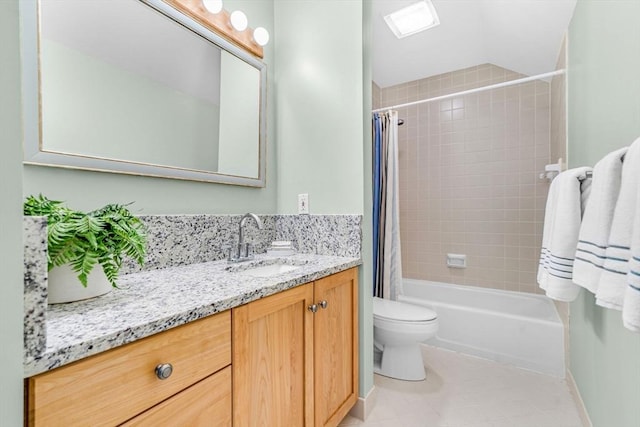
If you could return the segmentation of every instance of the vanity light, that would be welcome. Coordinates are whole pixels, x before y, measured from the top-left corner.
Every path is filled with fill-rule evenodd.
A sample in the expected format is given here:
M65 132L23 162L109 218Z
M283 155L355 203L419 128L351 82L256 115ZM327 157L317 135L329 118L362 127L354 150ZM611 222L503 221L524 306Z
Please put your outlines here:
M266 30L255 31L248 26L248 19L246 14L239 10L235 11L231 13L223 7L224 0L161 0L185 15L192 18L200 24L249 52L259 58L263 58L264 53L262 46L267 44L270 36Z
M222 0L202 0L204 7L211 13L215 14L219 13L222 9L223 8L223 4Z
M230 18L231 24L235 30L239 31L243 31L247 28L248 24L247 16L241 11L237 10L231 13Z
M253 37L257 44L261 46L265 46L268 43L269 39L269 34L267 30L265 28L261 27L257 27L254 31L253 33Z

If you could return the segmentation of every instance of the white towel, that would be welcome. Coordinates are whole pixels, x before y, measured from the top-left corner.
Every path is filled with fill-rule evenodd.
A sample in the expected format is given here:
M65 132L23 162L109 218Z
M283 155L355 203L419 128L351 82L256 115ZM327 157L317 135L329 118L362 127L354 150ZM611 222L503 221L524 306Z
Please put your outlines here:
M585 288L595 294L597 289L605 258L605 253L614 214L614 210L620 189L622 166L622 160L629 147L625 147L607 155L594 166L591 192L588 205L585 210L580 229L573 272L573 282Z
M629 270L630 248L632 237L634 217L637 211L636 206L640 181L640 137L629 148L625 156L622 171L620 190L615 209L608 240L603 268L596 291L596 304L608 308L622 310L623 302L627 285L627 274Z
M631 257L629 263L629 271L627 275L627 285L625 290L622 313L623 323L625 327L635 332L640 332L640 186L639 184L637 196L631 243L630 247ZM634 144L638 144L639 138Z
M629 271L627 275L627 284L624 295L622 312L623 322L625 327L635 332L640 332L640 215L636 214L634 220L631 247L631 258L629 262ZM636 208L640 213L640 195L639 193Z
M582 167L565 171L558 175L551 184L546 205L541 256L537 279L541 288L545 290L547 297L561 301L573 301L579 295L580 288L572 282L573 266L582 214L590 189L591 180L586 179L586 172L593 170L588 167Z

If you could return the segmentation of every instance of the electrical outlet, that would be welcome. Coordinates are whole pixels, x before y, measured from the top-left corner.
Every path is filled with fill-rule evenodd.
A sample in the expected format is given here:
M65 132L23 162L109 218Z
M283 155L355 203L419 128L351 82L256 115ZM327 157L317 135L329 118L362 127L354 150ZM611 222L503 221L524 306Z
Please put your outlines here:
M303 193L305 194L299 194L298 197L298 214L309 214L309 197L307 193Z

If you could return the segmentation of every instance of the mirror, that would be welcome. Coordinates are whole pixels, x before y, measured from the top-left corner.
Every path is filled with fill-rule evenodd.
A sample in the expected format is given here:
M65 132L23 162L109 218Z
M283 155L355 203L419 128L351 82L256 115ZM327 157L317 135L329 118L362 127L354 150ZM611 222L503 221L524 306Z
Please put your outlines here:
M57 0L21 2L24 39L25 107L25 163L263 187L265 183L265 116L266 66L247 52L228 42L160 0L115 0L103 1ZM37 92L33 87L33 81L39 81Z

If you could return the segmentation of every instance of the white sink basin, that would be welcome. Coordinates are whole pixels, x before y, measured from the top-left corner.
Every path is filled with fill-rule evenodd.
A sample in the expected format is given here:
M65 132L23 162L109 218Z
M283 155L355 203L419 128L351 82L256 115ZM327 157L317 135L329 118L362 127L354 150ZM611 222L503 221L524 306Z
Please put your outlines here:
M242 271L242 273L256 277L267 277L290 272L296 270L300 268L300 266L276 263L276 264L265 265L252 268Z

